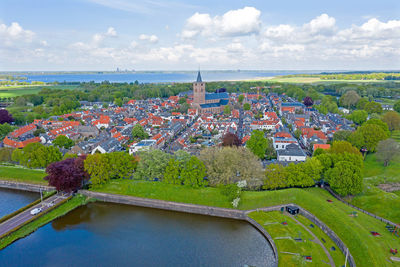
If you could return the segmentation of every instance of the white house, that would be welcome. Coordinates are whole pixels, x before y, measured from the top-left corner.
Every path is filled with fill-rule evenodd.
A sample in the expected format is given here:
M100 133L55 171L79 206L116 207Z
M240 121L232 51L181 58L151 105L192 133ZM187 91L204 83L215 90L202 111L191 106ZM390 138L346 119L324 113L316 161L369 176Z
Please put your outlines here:
M155 140L149 139L145 139L147 140L143 140L138 143L133 144L129 149L129 154L131 155L138 152L139 151L145 151L150 149L151 148L156 146L157 141Z
M277 160L279 161L283 161L298 162L305 161L307 157L304 151L296 144L288 144L285 149L281 149L277 150Z

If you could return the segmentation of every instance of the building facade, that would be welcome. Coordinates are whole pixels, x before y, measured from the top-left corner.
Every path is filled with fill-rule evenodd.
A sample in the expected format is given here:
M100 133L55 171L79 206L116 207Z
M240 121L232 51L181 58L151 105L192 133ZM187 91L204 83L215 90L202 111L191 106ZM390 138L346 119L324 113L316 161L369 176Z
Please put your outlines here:
M201 75L199 70L196 81L193 84L193 103L192 105L194 109L198 110L199 113L219 113L223 112L225 106L229 104L229 97L228 93L224 92L216 93L206 93L206 83L202 81Z

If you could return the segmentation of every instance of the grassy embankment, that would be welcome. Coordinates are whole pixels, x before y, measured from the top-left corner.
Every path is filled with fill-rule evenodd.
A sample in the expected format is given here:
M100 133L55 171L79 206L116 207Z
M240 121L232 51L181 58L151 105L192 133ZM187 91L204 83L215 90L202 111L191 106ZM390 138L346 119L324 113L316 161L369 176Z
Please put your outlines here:
M35 231L39 228L59 217L63 216L72 210L82 205L86 204L90 200L85 197L81 195L76 195L66 202L55 208L47 213L42 215L36 219L33 220L22 226L22 227L8 235L0 239L0 250L4 248L15 241L28 235Z
M46 185L49 183L46 181L42 179L46 176L46 173L42 170L38 170L28 169L23 167L13 166L0 166L0 179L2 180L6 180L18 182L23 182L37 184Z
M393 236L385 229L385 224L365 214L359 213L357 217L350 217L349 214L355 210L340 202L335 200L331 204L325 200L334 198L329 193L324 190L317 188L310 188L308 189L289 189L273 191L264 191L256 192L246 191L242 193L242 198L239 208L245 210L287 203L294 203L299 205L311 212L331 228L344 242L349 248L356 261L358 266L392 266L388 259L391 255L388 250L391 248L400 248L400 239ZM232 208L231 204L226 197L220 194L220 190L213 188L204 188L196 189L182 186L165 184L158 182L150 182L126 180L113 180L105 185L91 190L103 192L141 197L171 201L230 208ZM375 237L370 234L370 231L378 231L383 236ZM27 173L22 177L29 177ZM1 170L10 167L1 167ZM24 170L27 172L33 170Z
M264 227L274 240L279 254L279 264L282 266L321 266L330 262L326 254L320 245L311 241L315 238L287 214L282 214L277 211L272 212L253 212L248 215ZM340 266L344 264L345 258L344 254L340 251L334 243L321 229L316 226L312 228L309 226L313 223L301 215L297 215L296 219L313 232L329 252L333 259L336 266ZM312 262L306 262L303 256L312 256ZM281 252L287 252L300 255L287 254ZM296 241L295 238L301 238L301 241ZM281 223L286 221L287 225ZM334 246L335 250L330 249Z
M258 192L246 191L242 193L242 198L239 208L245 210L287 203L296 203L312 213L330 227L342 240L349 248L356 261L358 266L394 266L388 259L391 255L388 250L391 248L400 248L400 238L395 237L385 229L385 224L365 214L359 213L357 218L349 215L355 210L344 204L335 200L331 203L327 202L327 199L334 199L327 191L317 188L309 188L307 189L289 189L273 191L262 191ZM104 192L180 202L206 205L222 207L232 207L227 198L221 195L218 189L214 188L209 188L195 189L174 185L168 185L158 182L142 182L127 180L114 180L109 183L99 188L93 189L93 191ZM370 234L370 231L376 231L380 233L381 237L375 237Z
M363 172L364 176L364 188L362 193L358 195L348 199L349 202L356 206L392 221L395 223L400 223L400 192L394 193L386 192L377 187L379 184L388 183L400 183L400 159L395 160L386 167L384 167L382 162L376 162L376 154L370 154L365 159Z
M27 85L23 86L0 86L0 97L13 97L30 94L36 94L40 92L43 88L50 89L61 89L70 90L74 89L78 87L77 85Z

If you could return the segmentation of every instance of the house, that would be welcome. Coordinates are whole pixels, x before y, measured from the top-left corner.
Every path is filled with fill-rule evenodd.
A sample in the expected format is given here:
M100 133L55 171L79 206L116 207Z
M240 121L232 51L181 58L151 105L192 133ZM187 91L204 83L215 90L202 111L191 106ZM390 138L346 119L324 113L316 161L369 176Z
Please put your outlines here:
M100 153L108 153L122 150L122 147L120 143L117 139L113 138L110 138L105 140L98 145L92 150L91 154Z
M289 144L296 144L298 143L296 139L290 134L287 132L280 132L276 133L272 139L273 139L273 146L275 150L281 149L285 149Z
M144 139L146 140L142 140L138 143L135 143L130 146L129 150L129 154L131 155L136 153L140 151L147 151L151 148L155 146L157 143L157 141L152 139Z
M81 136L86 137L96 137L99 133L99 129L93 126L85 126L81 125L77 127L77 131Z
M306 155L304 151L299 147L299 145L293 143L288 145L287 145L285 149L280 149L276 151L277 153L277 160L280 161L298 162L305 161L307 156Z

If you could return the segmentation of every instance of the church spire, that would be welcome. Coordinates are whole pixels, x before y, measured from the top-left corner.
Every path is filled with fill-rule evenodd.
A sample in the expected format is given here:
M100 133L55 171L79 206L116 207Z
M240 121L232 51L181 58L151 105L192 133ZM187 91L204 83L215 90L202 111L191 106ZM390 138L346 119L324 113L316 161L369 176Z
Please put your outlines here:
M197 81L195 82L200 82L201 84L202 80L201 76L200 71L199 69L197 77Z

